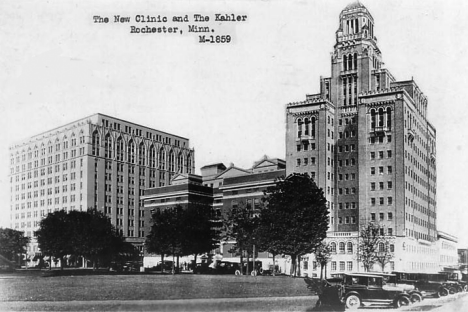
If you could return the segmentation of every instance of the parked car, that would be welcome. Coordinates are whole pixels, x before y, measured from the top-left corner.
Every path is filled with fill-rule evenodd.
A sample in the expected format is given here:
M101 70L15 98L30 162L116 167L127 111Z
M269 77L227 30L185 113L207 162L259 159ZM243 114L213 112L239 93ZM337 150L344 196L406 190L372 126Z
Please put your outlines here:
M373 304L377 303L382 304L390 304L396 307L406 306L411 304L410 294L400 289L388 289L384 287L384 277L373 274L365 274L357 273L355 274L345 274L343 281L344 291L343 289L342 299L348 309L356 309L365 304Z
M195 274L236 274L237 271L240 272L240 267L239 263L232 262L226 261L218 261L214 262L210 263L212 264L204 263L197 263L193 270L194 275Z
M410 295L411 302L414 303L420 302L424 299L424 294L413 284L405 283L397 280L397 274L391 274L379 272L366 273L383 277L383 288L388 289L398 290L406 292Z
M449 293L449 289L450 285L447 285L446 281L447 281L446 277L442 274L417 273L413 273L393 271L392 274L395 274L397 283L413 285L422 293L423 297L431 296L440 297L447 296Z
M160 260L158 263L152 270L157 271L171 271L173 266L173 261L168 260L164 260L164 262L163 264Z

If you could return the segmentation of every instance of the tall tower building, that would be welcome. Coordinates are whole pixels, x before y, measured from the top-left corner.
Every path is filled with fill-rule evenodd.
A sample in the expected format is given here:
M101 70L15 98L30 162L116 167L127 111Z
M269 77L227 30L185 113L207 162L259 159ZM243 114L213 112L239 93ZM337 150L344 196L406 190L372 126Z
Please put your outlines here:
M329 206L330 218L328 240L336 250L330 271L356 271L361 267L356 259L356 245L359 229L371 221L378 222L385 227L385 234L394 240L395 257L386 269L435 271L439 269L437 257L436 200L436 131L427 119L427 99L413 80L397 81L387 69L383 68L382 56L374 31L374 19L365 6L358 1L348 5L340 14L334 49L331 59L331 77L320 79L320 93L306 96L304 101L287 104L286 110L287 121L286 142L287 174L308 172L324 191Z
M76 210L85 211L90 208L97 209L109 216L112 222L127 240L142 248L146 235L145 231L143 202L141 198L144 189L168 185L172 177L177 173L194 173L194 150L190 148L188 139L101 114L96 114L31 137L10 147L10 185L11 191L10 218L10 227L25 232L26 236L32 237L32 244L28 248L29 257L39 250L33 234L42 218L51 212L59 210Z

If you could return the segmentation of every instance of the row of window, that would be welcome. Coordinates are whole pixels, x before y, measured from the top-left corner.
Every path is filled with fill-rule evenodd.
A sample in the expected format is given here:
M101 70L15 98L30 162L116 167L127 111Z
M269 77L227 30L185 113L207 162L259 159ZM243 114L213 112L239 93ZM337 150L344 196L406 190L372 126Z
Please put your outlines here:
M370 190L373 191L377 190L376 187L376 182L371 182L370 185ZM384 182L378 182L378 189L380 190L384 190ZM392 181L387 181L387 189L392 189L393 183L392 185Z
M385 199L384 197L380 197L378 198L379 202L379 205L384 205L385 203ZM387 205L392 205L393 203L393 198L391 197L387 197ZM371 206L375 206L376 204L376 198L370 198L370 202Z
M369 139L369 143L372 144L376 144L376 143L380 144L387 143L391 143L392 141L392 136L390 135L386 135L388 136L380 136L374 137L376 136L371 136Z

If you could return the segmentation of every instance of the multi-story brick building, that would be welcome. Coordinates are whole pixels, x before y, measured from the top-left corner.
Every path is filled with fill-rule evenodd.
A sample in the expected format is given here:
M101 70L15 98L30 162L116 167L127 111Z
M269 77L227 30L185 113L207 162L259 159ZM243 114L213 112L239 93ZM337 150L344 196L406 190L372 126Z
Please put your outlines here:
M200 203L212 205L217 216L221 218L226 216L233 209L242 206L252 209L253 213L258 212L262 202L263 192L270 186L275 185L276 179L285 176L285 161L280 159L271 159L265 156L248 169L239 168L233 165L227 167L221 163L201 167L201 176L181 174L175 176L169 185L147 189L142 197L144 201L147 231L149 233L151 224L150 219L152 210L170 208L180 205L184 207L191 203ZM218 250L213 251L221 255L224 260L239 261L239 257L232 252L231 248L235 241L222 241ZM144 262L145 266L149 267L157 264L160 258L154 255L146 255ZM267 253L259 253L258 258L263 260L265 268L273 261ZM281 258L276 264L282 264ZM192 260L189 258L182 261Z
M436 271L439 267L438 261L436 220L437 216L436 193L436 131L427 118L428 100L413 80L397 81L388 70L382 67L382 56L374 31L374 18L361 2L353 2L340 13L336 41L331 58L331 76L320 80L320 93L306 96L306 100L287 104L286 158L288 174L295 172L308 172L324 191L329 205L330 217L328 241L337 247L328 272L360 270L356 255L356 245L359 229L372 220L385 226L385 235L394 240L393 247L396 255L387 269Z
M111 218L112 222L128 241L142 247L146 234L144 230L144 211L141 196L145 188L167 185L176 173L190 173L194 171L194 150L190 148L188 139L101 114L96 114L31 137L10 147L11 227L15 229L25 231L26 235L33 238L33 231L37 229L39 221L48 213L59 210L79 210L84 211L90 208L101 210ZM31 254L38 250L34 240L27 252Z

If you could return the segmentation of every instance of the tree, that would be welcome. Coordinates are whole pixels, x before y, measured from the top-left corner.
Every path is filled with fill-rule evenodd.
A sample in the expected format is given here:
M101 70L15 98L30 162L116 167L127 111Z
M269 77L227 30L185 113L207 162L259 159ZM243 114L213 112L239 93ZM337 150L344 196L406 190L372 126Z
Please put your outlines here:
M182 228L182 255L195 255L195 263L198 255L209 252L219 246L220 230L221 225L218 218L214 213L212 207L208 205L199 203L193 203L188 205L187 209L184 211L181 228Z
M125 248L125 244L122 236L117 232L107 216L96 210L88 210L87 212L75 211L67 212L62 210L50 213L39 223L39 228L35 233L40 248L43 254L60 259L62 270L63 268L63 258L67 255L83 256L92 260L94 268L97 268L98 264L108 262Z
M239 203L239 206L231 209L224 220L224 230L223 239L226 241L235 240L235 244L232 248L232 251L241 256L240 257L241 268L243 268L243 252L245 251L249 252L255 242L254 235L258 225L258 218L254 215L253 210L249 208L243 203ZM247 271L249 271L249 261L247 261Z
M45 255L59 259L61 263L61 269L63 269L63 257L73 253L73 245L71 244L73 235L73 225L66 211L61 210L48 214L45 218L40 221L39 228L35 233L38 243L43 255Z
M315 252L315 256L316 260L320 265L321 269L320 279L323 280L323 272L327 265L327 264L331 259L331 253L332 251L330 246L324 242L323 242L316 248Z
M23 232L8 228L0 228L0 255L4 256L7 259L14 262L19 259L19 255L24 253L28 244L30 240L29 238L24 236L24 232Z
M162 255L161 256L161 270L163 270L164 264L164 255L179 255L182 250L181 235L182 230L181 226L182 208L180 205L173 208L158 209L153 212L152 219L153 224L151 227L150 234L146 237L145 245L148 252Z
M379 263L383 272L386 266L394 256L394 247L392 243L393 239L390 237L384 235L384 228L379 223L370 222L360 229L357 253L358 260L361 261L364 267L365 271L370 271L375 263Z
M328 214L327 203L322 190L318 188L313 180L306 174L292 174L285 178L277 181L275 186L269 187L264 193L265 195L264 199L265 207L260 210L260 220L264 220L264 224L269 224L271 236L262 238L270 243L278 253L289 255L292 261L291 271L291 275L296 275L296 261L301 256L314 251L321 243L326 236L326 232L328 228Z

